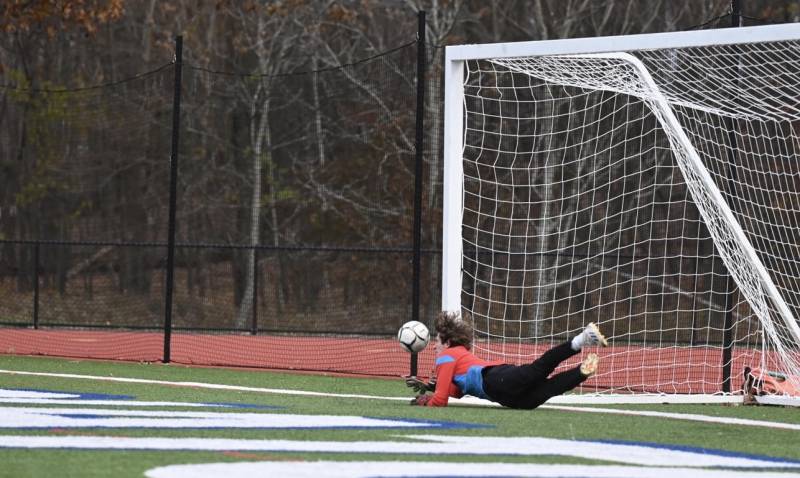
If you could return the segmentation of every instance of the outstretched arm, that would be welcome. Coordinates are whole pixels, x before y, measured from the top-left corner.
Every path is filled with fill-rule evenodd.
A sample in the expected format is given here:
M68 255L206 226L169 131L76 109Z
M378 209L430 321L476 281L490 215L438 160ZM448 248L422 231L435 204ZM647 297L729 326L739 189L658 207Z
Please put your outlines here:
M436 381L434 394L426 403L427 406L448 406L449 392L451 387L455 369L455 359L448 355L440 355L436 361Z

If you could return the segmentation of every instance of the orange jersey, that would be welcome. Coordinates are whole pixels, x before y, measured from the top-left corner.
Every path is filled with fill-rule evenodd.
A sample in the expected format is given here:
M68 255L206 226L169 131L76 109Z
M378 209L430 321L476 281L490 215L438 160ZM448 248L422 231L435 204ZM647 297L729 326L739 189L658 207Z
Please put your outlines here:
M432 399L428 401L427 406L447 406L449 397L459 398L466 394L481 398L488 399L483 389L483 383L482 370L487 366L498 365L503 362L491 362L478 358L463 346L456 346L447 348L438 355L435 362L436 387Z

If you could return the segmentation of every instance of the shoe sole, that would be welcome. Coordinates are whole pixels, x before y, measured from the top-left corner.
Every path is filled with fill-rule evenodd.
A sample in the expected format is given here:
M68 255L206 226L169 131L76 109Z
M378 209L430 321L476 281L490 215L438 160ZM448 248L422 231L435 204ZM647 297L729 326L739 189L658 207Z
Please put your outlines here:
M595 354L589 354L583 361L580 367L580 371L586 378L593 376L597 371L599 364L599 357Z
M600 331L596 324L592 323L588 324L588 325L593 331L598 339L598 344L603 347L607 347L608 343L606 339L602 333Z

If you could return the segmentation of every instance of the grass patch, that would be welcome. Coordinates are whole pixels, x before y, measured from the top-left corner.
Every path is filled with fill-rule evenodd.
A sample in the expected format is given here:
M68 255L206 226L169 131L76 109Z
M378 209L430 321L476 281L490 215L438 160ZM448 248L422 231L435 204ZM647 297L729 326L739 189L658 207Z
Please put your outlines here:
M0 433L7 435L63 435L84 434L100 436L150 437L201 437L261 439L360 441L398 441L403 434L445 434L496 437L544 437L577 440L633 441L706 448L800 460L797 431L678 420L657 417L627 416L546 409L523 411L495 408L463 406L433 409L408 406L406 401L355 398L302 396L244 391L231 391L152 384L108 382L82 379L14 375L1 373L0 388L128 395L144 401L235 403L282 407L278 410L236 409L226 411L256 413L282 413L324 415L349 415L392 418L399 417L453 421L481 425L486 428L421 430L373 429L152 429L148 428L43 430L39 429L3 429ZM341 460L417 460L564 463L564 457L439 456L435 455L405 456L357 453L264 453L36 450L0 449L4 476L48 476L47 470L59 470L59 476L90 476L141 477L144 470L168 464L250 460L322 459ZM145 364L68 360L47 358L0 356L0 369L9 370L132 378L184 382L200 382L255 387L391 397L411 397L401 380L278 373L254 370L188 367L181 365ZM618 405L606 407L794 423L800 423L797 410L778 407L752 407L721 405ZM171 407L168 410L208 410ZM568 463L580 463L584 460L569 458ZM1 408L20 404L3 404Z

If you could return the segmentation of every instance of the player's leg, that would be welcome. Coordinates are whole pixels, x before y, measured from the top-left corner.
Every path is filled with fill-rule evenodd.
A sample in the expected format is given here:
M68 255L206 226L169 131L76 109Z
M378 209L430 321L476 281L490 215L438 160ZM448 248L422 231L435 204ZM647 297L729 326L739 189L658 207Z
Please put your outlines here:
M589 354L583 361L581 365L572 369L555 375L548 379L543 381L523 396L519 397L514 404L514 408L529 409L533 409L544 403L551 398L562 394L573 389L590 377L596 372L599 364L599 357L595 354Z
M509 365L494 366L486 369L483 374L483 387L485 392L495 401L505 406L519 408L518 403L521 399L525 399L531 391L537 389L555 369L560 363L579 353L571 348L571 342L565 342L552 348L531 363L519 366Z
M580 352L583 346L598 345L607 347L607 341L594 323L590 323L581 333L570 341L565 342L550 349L544 353L532 363L519 366L505 365L493 367L486 370L483 375L485 392L496 401L506 406L520 408L517 404L520 399L531 401L527 397L534 391L539 389L541 384L561 363ZM549 393L560 394L577 386L583 380L575 381L581 377L572 374L558 380L550 387L545 388L542 396L546 396L545 400L550 397Z
M556 367L566 360L580 352L583 347L598 345L604 347L608 345L607 341L597 326L593 323L589 323L580 334L576 336L570 341L552 348L543 354L536 360L530 364L521 366L522 372L528 374L528 381L538 381L546 378L554 371Z
M527 375L530 382L537 382L547 378L561 363L580 352L573 349L570 342L565 342L548 350L530 364L520 366L521 371Z

